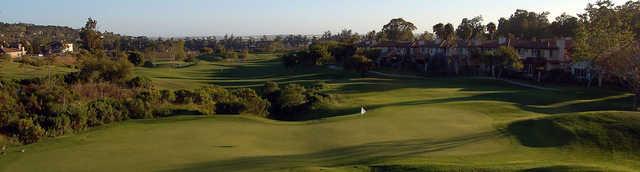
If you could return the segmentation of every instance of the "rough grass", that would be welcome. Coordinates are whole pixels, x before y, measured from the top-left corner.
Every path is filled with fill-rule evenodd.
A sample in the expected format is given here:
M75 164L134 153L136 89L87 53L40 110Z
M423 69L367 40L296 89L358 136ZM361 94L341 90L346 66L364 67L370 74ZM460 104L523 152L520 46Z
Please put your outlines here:
M565 88L558 92L527 89L497 81L463 78L436 78L411 80L388 78L354 78L341 72L317 68L284 70L276 59L266 57L242 63L210 62L172 71L165 69L137 69L137 74L151 77L161 88L188 89L209 84L215 84L231 87L256 87L269 80L285 83L312 83L319 80L327 81L329 87L326 91L339 96L338 103L328 108L326 113L330 118L301 122L278 122L250 116L234 116L203 117L185 116L164 119L131 121L95 129L82 133L47 140L36 144L11 148L10 153L0 158L0 171L233 171L369 171L378 167L409 171L515 171L522 170L543 171L582 170L609 171L633 171L640 168L638 154L626 151L614 151L582 146L531 146L513 136L506 130L512 122L596 111L618 111L630 108L630 96L624 93L578 88ZM370 111L364 116L357 115L361 105L366 105ZM592 126L590 120L578 120L586 126ZM527 126L517 131L528 131ZM574 125L564 121L561 125Z

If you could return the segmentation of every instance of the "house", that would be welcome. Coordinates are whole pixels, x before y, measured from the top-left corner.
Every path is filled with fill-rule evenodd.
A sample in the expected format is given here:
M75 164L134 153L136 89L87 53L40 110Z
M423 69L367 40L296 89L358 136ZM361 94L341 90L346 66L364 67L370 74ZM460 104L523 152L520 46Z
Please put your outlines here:
M513 40L505 38L500 38L497 40L486 40L482 41L478 40L467 41L457 40L452 43L446 43L440 40L422 41L415 41L410 46L410 55L416 61L428 61L436 59L441 59L455 56L463 59L467 59L471 56L473 51L481 52L490 52L495 51L502 46L510 46L516 49L522 60L525 67L524 71L531 74L541 70L548 71L559 69L568 69L571 62L570 53L573 47L573 42L570 38L538 40Z
M400 65L401 62L405 62L409 56L410 54L410 47L412 43L412 42L405 41L407 42L400 42L387 41L383 42L376 43L376 44L372 47L380 49L380 57L375 63L379 65L389 65L396 66Z
M23 44L18 44L17 48L5 48L4 46L0 46L0 55L8 55L13 59L24 56L28 53L27 52L25 49L26 48L21 45Z
M55 41L46 45L46 48L45 48L43 53L48 55L53 54L67 53L74 52L74 44L70 43L66 43L65 41Z

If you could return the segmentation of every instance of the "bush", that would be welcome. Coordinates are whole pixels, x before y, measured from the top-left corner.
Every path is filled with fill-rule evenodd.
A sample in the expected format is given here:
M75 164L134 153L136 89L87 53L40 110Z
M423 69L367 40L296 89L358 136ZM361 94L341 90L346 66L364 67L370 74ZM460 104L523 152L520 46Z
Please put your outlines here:
M89 103L87 111L88 118L87 122L89 126L97 126L123 120L128 119L128 109L121 103L117 101L110 99L100 99Z
M160 93L160 99L162 102L171 103L176 101L176 96L174 92L169 90L161 90Z
M143 67L150 68L154 68L158 66L152 61L145 61L143 65Z
M194 93L188 90L179 90L175 92L175 103L182 104L189 104L193 103L193 97Z
M9 127L10 133L12 133L12 136L18 138L21 142L25 144L29 144L34 143L38 141L44 136L45 136L45 130L41 127L38 125L34 123L32 119L20 119L18 120L12 121Z
M203 54L208 55L213 53L215 51L211 48L209 47L205 47L201 49L200 48L200 53Z
M282 105L284 107L293 107L304 104L306 100L304 93L307 91L306 90L303 86L296 84L289 84L282 89L281 94L281 95L278 100L278 104Z
M243 51L239 54L238 58L243 59L247 59L249 56L249 50L247 49L243 49Z
M262 99L253 89L243 88L241 89L233 90L232 93L235 98L237 98L238 103L243 104L245 109L241 109L237 112L239 113L249 113L257 115L263 116L267 115L269 106L271 104L266 100Z
M118 83L122 83L126 82L133 73L134 66L127 60L112 60L106 57L96 57L88 56L83 58L79 74L80 78L86 81L108 81Z
M246 105L240 102L233 101L231 102L222 102L216 103L215 108L216 114L241 114L245 112L247 108Z
M232 94L227 89L217 86L208 86L199 89L195 91L194 98L194 103L199 104L205 104L215 102L223 102L232 100Z
M130 88L139 88L148 89L153 88L153 84L151 79L147 77L139 77L139 76L130 80L127 84Z
M373 67L373 62L372 64L371 60L364 56L360 55L356 55L346 59L344 63L344 67L345 69L358 72L364 75L367 72Z
M324 81L319 81L321 82L317 82L313 84L312 89L319 91L322 90L327 89L329 87L327 83Z
M263 95L267 95L272 94L276 92L280 91L280 89L278 83L271 81L269 81L265 83L262 90Z
M153 111L151 103L148 102L138 98L132 100L127 103L127 106L129 110L129 117L135 119L148 119L153 118Z
M131 52L129 52L127 56L128 56L129 63L130 61L133 65L137 66L139 66L143 65L144 57L142 53L141 52L133 51Z
M88 112L88 108L86 104L78 103L74 103L76 104L72 104L69 106L69 110L70 126L72 129L77 131L86 129L88 126L89 115Z

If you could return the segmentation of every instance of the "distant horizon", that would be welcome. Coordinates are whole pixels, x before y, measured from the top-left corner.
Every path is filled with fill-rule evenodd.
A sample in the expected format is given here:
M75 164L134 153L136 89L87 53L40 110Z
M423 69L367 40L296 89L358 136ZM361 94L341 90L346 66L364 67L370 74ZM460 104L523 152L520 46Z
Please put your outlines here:
M238 36L285 35L319 35L326 31L337 33L346 28L361 34L374 30L378 31L392 18L402 18L413 23L418 27L416 33L430 31L433 25L440 22L458 25L461 19L483 16L485 24L492 22L496 23L500 17L508 17L518 9L522 9L535 12L550 12L549 18L550 22L563 13L575 16L583 11L587 4L596 0L540 0L533 2L514 2L506 0L493 0L486 2L459 0L446 1L440 0L425 1L413 0L405 2L378 0L355 0L351 1L329 0L325 1L309 0L292 1L284 0L271 0L267 1L245 0L234 1L230 0L209 1L203 0L184 1L170 0L149 1L145 0L134 1L116 0L105 2L87 2L76 0L46 1L29 0L8 0L0 10L0 22L9 23L26 23L40 25L67 26L76 29L81 28L88 17L98 20L98 30L107 31L130 36L163 37L199 37L233 35ZM625 0L613 0L617 5L626 2Z

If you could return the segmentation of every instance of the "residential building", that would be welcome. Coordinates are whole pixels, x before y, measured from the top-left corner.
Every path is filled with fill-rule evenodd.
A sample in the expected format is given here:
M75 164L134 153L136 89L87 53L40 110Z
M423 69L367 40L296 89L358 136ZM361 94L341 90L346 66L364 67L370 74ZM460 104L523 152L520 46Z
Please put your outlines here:
M409 56L415 61L426 60L437 58L443 58L456 56L463 59L471 56L473 51L484 52L497 50L501 46L509 46L514 48L520 56L525 66L524 72L533 73L541 70L548 71L558 69L568 69L571 62L570 53L573 48L573 42L570 38L556 39L534 40L513 40L505 38L501 38L497 40L489 40L481 41L477 40L469 41L456 41L452 43L446 43L440 40L426 41L415 41L410 46ZM385 54L384 48L382 56ZM398 50L403 48L394 48Z
M0 46L0 55L5 55L5 54L9 55L12 59L18 58L26 55L27 53L28 52L24 49L26 48L21 45L23 44L18 44L17 48L5 48L4 46Z
M69 53L74 52L74 44L65 42L66 41L55 41L50 43L49 42L45 48L43 53L48 55L52 54Z

